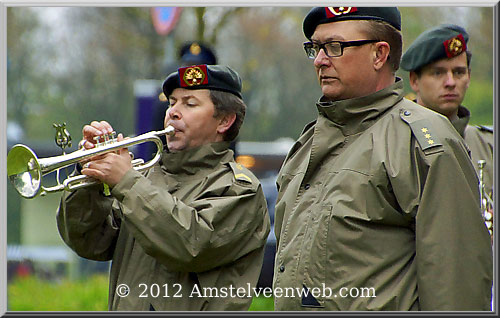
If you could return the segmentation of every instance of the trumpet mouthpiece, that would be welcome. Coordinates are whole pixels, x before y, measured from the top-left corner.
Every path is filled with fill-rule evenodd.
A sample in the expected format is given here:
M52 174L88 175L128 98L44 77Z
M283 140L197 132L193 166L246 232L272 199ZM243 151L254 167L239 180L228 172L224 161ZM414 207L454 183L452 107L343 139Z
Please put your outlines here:
M169 125L169 127L168 125L165 129L165 134L171 136L175 135L175 129L174 127Z

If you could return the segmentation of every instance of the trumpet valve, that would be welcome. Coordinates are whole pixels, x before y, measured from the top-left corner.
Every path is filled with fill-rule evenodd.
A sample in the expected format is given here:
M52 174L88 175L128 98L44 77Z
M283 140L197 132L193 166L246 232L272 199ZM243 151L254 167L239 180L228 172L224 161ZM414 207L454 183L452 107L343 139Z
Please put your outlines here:
M484 213L484 219L487 221L491 221L493 217L492 214L492 213L487 211L487 212Z
M97 136L93 137L93 138L95 142L95 146L99 146L100 144L100 142L101 136Z
M483 169L486 163L486 161L484 160L478 160L478 165L479 169Z
M116 133L114 130L113 132L100 136L96 136L93 138L95 142L95 145L96 147L108 145L113 143L117 141L116 134Z

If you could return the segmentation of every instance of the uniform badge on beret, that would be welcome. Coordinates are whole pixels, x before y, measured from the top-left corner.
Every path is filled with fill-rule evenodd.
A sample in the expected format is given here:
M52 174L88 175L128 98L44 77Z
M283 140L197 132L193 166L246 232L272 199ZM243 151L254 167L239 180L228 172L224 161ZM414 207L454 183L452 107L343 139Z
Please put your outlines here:
M326 14L327 18L331 18L337 16L350 13L358 11L356 7L325 7Z
M460 54L466 50L466 43L464 38L462 34L460 34L443 42L445 49L447 57L450 58L454 57Z
M197 65L199 66L194 66L179 68L179 76L182 80L181 81L181 87L189 87L197 85L208 84L207 71L206 65Z
M199 44L195 42L193 43L192 43L189 49L190 53L194 55L199 55L201 52L201 48Z

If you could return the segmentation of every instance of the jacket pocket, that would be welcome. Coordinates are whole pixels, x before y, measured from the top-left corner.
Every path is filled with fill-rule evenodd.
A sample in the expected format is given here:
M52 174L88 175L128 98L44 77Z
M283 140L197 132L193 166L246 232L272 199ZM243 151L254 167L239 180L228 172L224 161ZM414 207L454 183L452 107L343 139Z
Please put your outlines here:
M323 307L325 298L324 288L327 280L328 264L328 240L333 209L332 204L321 204L319 211L313 211L310 221L312 225L308 228L304 253L304 268L303 293L301 305L304 307Z

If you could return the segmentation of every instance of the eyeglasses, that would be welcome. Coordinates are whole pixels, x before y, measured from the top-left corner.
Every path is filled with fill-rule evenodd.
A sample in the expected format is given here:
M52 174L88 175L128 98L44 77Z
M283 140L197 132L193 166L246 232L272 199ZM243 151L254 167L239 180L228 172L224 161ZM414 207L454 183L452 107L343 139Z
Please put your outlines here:
M345 41L347 42L339 41L330 41L320 44L321 43L307 42L303 43L304 49L308 58L315 59L319 53L322 48L328 57L338 57L343 55L343 49L346 47L359 46L371 43L379 42L379 40L358 40L356 41Z

